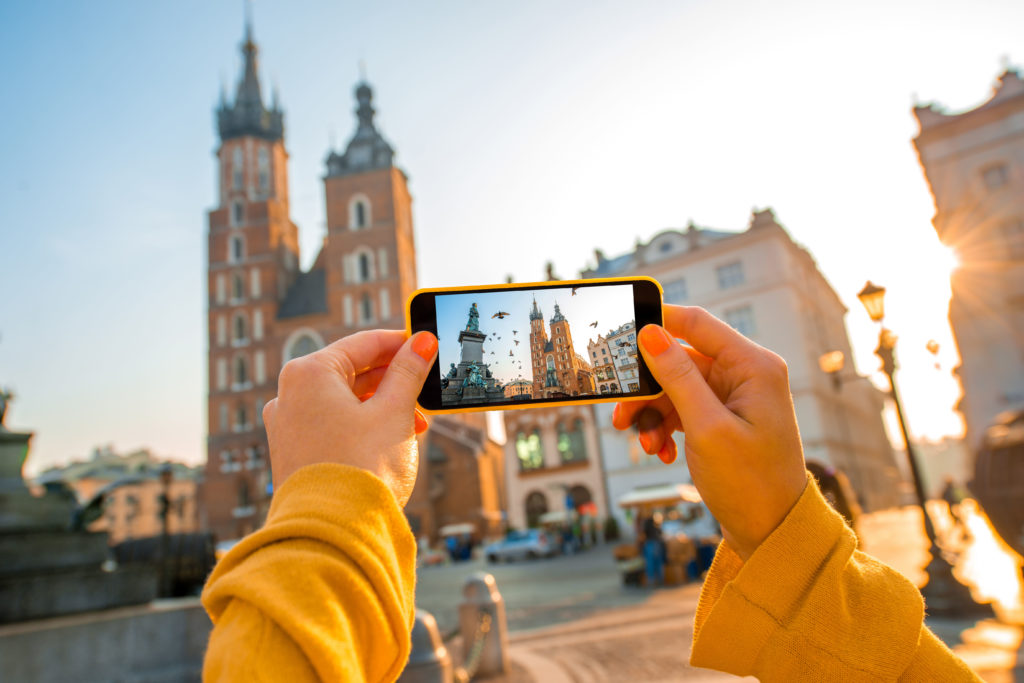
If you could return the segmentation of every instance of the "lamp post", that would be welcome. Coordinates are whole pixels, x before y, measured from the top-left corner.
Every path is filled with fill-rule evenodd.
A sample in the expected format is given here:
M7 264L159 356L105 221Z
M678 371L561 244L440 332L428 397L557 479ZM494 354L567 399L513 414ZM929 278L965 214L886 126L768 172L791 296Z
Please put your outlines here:
M921 476L918 458L911 444L894 375L896 367L894 351L897 338L893 332L881 325L884 315L884 302L885 288L877 286L868 281L858 296L872 321L880 324L879 341L875 353L882 362L882 368L889 380L891 397L893 401L910 468L917 500L923 519L925 533L929 542L930 563L925 567L926 583L920 591L925 599L928 613L934 615L962 615L966 613L991 612L991 606L975 603L968 588L956 580L952 573L952 565L946 561L936 541L935 529L926 508L926 497Z
M160 467L159 477L162 489L159 499L159 512L162 527L160 541L159 584L159 594L162 598L170 595L168 565L169 543L169 519L170 497L170 487L173 476L173 470L170 463L165 463Z

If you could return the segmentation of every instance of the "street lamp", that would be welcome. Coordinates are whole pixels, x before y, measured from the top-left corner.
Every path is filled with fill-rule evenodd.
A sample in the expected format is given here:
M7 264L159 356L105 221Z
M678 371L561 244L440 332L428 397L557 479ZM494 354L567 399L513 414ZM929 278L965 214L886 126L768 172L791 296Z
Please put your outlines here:
M878 347L874 351L882 362L882 368L889 380L891 397L893 401L910 468L918 504L922 513L925 533L929 541L931 560L925 569L926 583L921 590L926 602L927 611L934 615L944 614L949 615L992 610L989 606L975 603L967 587L957 581L952 573L952 566L945 559L937 543L934 527L926 508L926 497L923 486L918 458L910 441L894 375L896 369L894 352L897 336L884 326L880 326ZM884 317L884 302L885 288L877 286L868 281L858 296L872 321L881 324Z

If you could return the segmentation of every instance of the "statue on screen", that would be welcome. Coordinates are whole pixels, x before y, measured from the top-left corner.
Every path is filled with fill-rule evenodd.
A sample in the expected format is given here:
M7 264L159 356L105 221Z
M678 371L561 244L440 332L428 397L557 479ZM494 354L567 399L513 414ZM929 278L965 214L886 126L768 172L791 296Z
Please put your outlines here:
M470 366L467 377L464 380L463 387L484 386L486 385L481 375L480 370L476 363L474 361Z
M475 301L471 306L469 313L469 318L465 329L469 331L479 331L479 313Z

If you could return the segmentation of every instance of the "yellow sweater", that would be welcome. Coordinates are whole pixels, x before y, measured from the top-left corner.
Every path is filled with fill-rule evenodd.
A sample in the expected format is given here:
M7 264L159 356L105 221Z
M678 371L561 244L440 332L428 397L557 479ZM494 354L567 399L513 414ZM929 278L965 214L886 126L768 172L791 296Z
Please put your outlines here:
M410 632L414 615L415 545L404 516L387 487L373 475L351 467L324 464L301 468L276 493L265 526L239 543L218 564L204 589L203 602L214 623L204 666L205 681L392 681L400 674L410 650ZM894 570L855 550L854 537L811 484L786 519L745 564L723 543L702 590L696 617L692 664L773 681L850 681L871 680L941 681L980 680L922 625L923 605L916 588Z

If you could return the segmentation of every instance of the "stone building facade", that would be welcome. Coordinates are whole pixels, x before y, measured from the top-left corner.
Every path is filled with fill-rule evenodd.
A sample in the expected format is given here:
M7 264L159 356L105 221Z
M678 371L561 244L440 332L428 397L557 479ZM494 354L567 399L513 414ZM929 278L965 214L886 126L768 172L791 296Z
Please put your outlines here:
M507 516L509 525L519 529L538 526L542 514L577 509L588 503L594 503L599 519L603 519L609 512L593 410L591 405L572 405L553 408L505 411L504 415L507 438L505 449L505 471L507 494Z
M596 385L599 394L608 394L621 393L622 390L615 371L615 353L609 348L608 339L599 334L597 340L588 340L588 353L590 357L590 361L593 366Z
M913 141L935 203L934 227L941 242L955 251L959 265L951 277L950 323L962 361L956 371L963 393L957 407L966 424L966 445L975 453L986 429L1000 412L1024 409L1024 80L1012 69L1000 75L990 100L971 110L951 115L935 104L914 107L920 131Z
M316 350L345 335L368 328L404 328L404 300L417 287L412 202L405 173L394 164L394 150L374 124L373 89L364 81L356 86L356 129L344 148L328 152L324 177L327 232L310 270L301 270L297 227L290 218L284 114L275 96L268 107L262 94L257 65L258 49L248 25L242 46L243 68L233 99L222 94L216 114L219 139L217 205L208 213L208 449L203 502L210 529L221 539L239 538L260 526L269 506L271 477L266 436L261 420L263 405L277 393L277 377L285 362ZM427 449L433 433L428 432L420 444Z
M818 367L820 355L840 350L848 360L852 356L844 322L845 308L806 250L794 243L770 210L754 212L746 232L732 232L704 229L691 224L686 230L663 230L631 252L610 259L598 250L596 267L583 271L583 277L648 275L662 283L666 303L702 306L758 343L780 354L788 363L793 398L807 459L844 470L867 509L876 509L897 503L899 475L882 422L883 395L848 366L837 384ZM648 456L635 445L635 433L616 431L611 425L612 404L595 405L609 495L621 525L628 521L614 503L635 488L664 483L685 483L690 481L684 457L667 467L656 456ZM683 436L677 433L677 443L682 454Z

